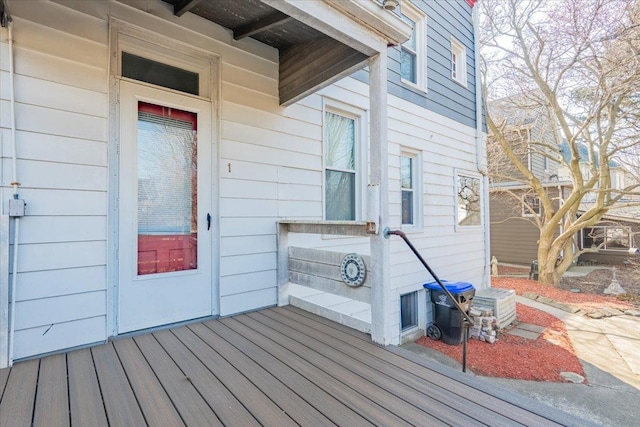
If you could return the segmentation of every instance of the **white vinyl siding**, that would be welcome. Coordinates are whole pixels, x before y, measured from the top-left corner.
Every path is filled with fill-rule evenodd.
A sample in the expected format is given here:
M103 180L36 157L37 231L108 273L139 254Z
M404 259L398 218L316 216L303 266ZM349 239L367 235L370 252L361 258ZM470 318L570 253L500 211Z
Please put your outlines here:
M111 282L107 287L107 259L110 252L109 231L109 161L109 142L108 15L170 36L195 48L220 55L220 92L213 127L219 138L212 152L217 153L213 194L219 204L212 226L219 234L219 258L211 261L217 267L213 280L220 282L215 296L222 316L276 304L276 221L283 218L320 221L324 216L323 124L326 99L341 99L361 112L358 191L363 191L367 182L368 85L348 77L288 107L278 106L278 51L251 40L229 44L227 30L186 16L172 24L166 3L159 1L142 2L40 2L37 9L27 2L13 1L10 7L15 20L18 162L21 197L27 201L27 215L21 223L15 358L103 341L111 334ZM391 227L401 227L400 147L410 147L420 152L417 183L423 183L424 229L413 232L410 239L442 278L478 282L483 266L481 229L456 234L454 170L475 170L475 130L395 96L389 96L389 206ZM393 288L394 330L400 331L400 295L422 289L426 273L413 254L397 239L391 241L391 283ZM289 236L311 246L368 255L369 238L322 239L318 236ZM1 111L8 112L7 43L0 43ZM0 123L5 145L9 139L8 115L4 113ZM4 177L3 200L11 197ZM9 159L4 158L5 171L9 171Z
M21 183L19 194L27 203L27 215L22 219L17 274L17 292L14 357L18 359L36 354L105 340L107 336L106 325L107 153L108 100L106 63L108 50L106 28L93 28L83 15L51 2L39 3L37 8L23 2L13 2L10 9L14 17L14 40L16 112L17 174ZM4 31L0 48L0 99L2 112L9 112L8 47ZM50 23L76 19L89 25L72 25L62 31L49 27ZM3 114L0 123L2 139L6 144L10 139L8 114ZM10 171L10 159L2 158L5 173ZM10 197L10 189L4 186L1 197L5 200ZM11 152L6 145L3 153L6 157Z

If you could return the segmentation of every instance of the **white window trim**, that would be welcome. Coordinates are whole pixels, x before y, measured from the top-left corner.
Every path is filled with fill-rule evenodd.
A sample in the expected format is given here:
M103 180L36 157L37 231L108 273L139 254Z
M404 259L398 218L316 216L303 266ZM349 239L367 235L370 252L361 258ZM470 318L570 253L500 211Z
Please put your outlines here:
M368 180L367 162L368 144L368 136L367 132L368 126L367 112L355 106L344 103L327 97L323 97L322 120L323 125L322 138L322 214L323 220L326 220L326 156L325 152L326 144L326 130L325 121L326 113L328 112L344 116L355 120L355 134L356 138L354 152L355 150L355 171L356 175L355 182L356 187L355 192L356 201L355 204L355 221L359 221L364 219L364 206L366 206L366 191Z
M116 33L115 47L116 55L112 70L114 77L120 79L133 81L138 84L155 87L159 87L152 84L122 77L122 51L126 52L157 62L199 74L199 95L186 94L185 95L208 100L216 100L218 89L212 82L212 76L217 66L218 57L214 55L208 55L195 49L190 49L175 41L160 39L156 36L149 36L149 32L138 28L132 25L115 20L112 20L112 32ZM163 90L184 94L179 91L162 87Z
M482 229L484 224L484 217L483 213L484 209L484 205L487 201L483 197L483 180L480 174L460 169L456 169L454 172L453 182L454 202L454 221L456 231L469 231ZM459 225L458 208L458 177L463 176L473 178L479 180L479 189L480 205L479 209L480 219L480 223L473 225Z
M535 195L529 194L524 194L521 199L522 203L522 216L525 217L540 217L542 214L542 205L541 205L539 197ZM528 196L532 197L538 200L538 211L536 212L531 212L526 201L525 200Z
M598 228L602 229L605 237L608 228L615 228L624 229L627 234L629 242L629 248L617 248L611 249L606 247L606 241L604 247L598 248L598 252L627 252L630 248L634 247L634 234L629 226L619 225L596 225L591 227L586 227L589 229L594 229ZM584 246L584 240L586 229L582 229L581 232L580 247L583 249L589 249Z
M400 328L402 335L413 331L419 328L420 324L420 308L419 310L420 302L420 294L418 290L409 292L403 293L399 295L399 299L400 305L399 309L400 319ZM402 326L402 297L413 294L415 295L414 306L413 308L416 320L415 324L407 327L403 329Z
M467 70L466 51L466 47L455 38L451 37L451 78L456 82L465 87L467 87ZM453 55L456 55L455 68L456 72L454 76L454 62Z
M423 158L422 151L405 147L401 147L398 159L398 163L400 166L400 157L409 157L413 159L414 167L412 171L412 178L414 201L413 212L414 224L402 224L402 194L401 179L400 182L400 218L402 229L406 231L418 231L422 229L424 225L424 198L423 183L424 179L423 170Z
M401 77L401 82L406 85L410 86L425 92L427 91L427 66L426 62L427 56L427 37L426 33L427 23L427 15L417 7L407 0L404 0L401 4L401 14L405 15L415 22L416 28L416 83L412 82ZM404 47L400 46L400 50Z

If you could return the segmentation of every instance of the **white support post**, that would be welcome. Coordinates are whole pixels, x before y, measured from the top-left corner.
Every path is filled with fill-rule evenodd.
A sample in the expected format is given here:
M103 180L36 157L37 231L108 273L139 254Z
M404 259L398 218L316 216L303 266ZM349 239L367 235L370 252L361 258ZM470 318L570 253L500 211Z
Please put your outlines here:
M385 345L393 344L393 335L391 331L391 310L390 258L389 241L384 236L382 230L389 225L388 196L388 184L387 109L387 59L386 46L376 55L369 60L370 78L370 168L370 184L378 186L380 192L379 197L380 213L378 234L372 235L370 241L370 253L371 259L370 272L372 276L371 291L371 335L374 342Z

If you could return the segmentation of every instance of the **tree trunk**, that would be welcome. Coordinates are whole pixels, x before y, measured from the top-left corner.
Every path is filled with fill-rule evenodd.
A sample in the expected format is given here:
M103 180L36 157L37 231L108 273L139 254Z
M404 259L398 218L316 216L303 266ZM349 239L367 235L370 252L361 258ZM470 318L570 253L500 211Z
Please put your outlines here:
M553 245L555 230L556 229L545 224L540 231L540 236L538 248L538 268L539 272L538 279L539 283L549 285L556 286L560 283L561 273L559 276L556 265L560 251Z

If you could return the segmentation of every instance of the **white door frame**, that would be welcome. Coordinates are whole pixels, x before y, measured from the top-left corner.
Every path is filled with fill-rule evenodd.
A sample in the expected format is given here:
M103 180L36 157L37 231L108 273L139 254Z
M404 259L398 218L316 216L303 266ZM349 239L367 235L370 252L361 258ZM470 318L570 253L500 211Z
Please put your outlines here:
M219 222L219 168L220 114L219 110L220 82L220 60L217 54L190 45L188 41L194 35L186 30L181 30L180 40L169 38L136 25L110 17L109 110L109 130L108 157L109 183L107 228L107 278L106 327L107 337L117 335L119 252L119 208L120 128L118 92L121 78L121 54L123 50L175 66L199 73L201 77L200 94L197 98L204 99L211 103L211 175L212 179L207 189L211 192L211 231L212 256L211 263L212 291L212 316L220 313L219 268L220 239ZM148 83L137 82L143 86ZM173 25L167 21L166 25Z

